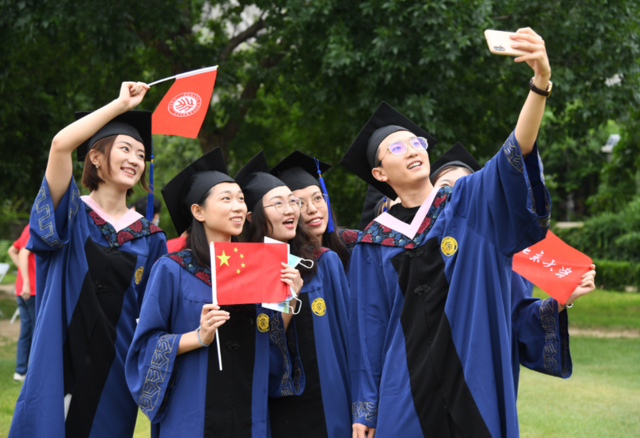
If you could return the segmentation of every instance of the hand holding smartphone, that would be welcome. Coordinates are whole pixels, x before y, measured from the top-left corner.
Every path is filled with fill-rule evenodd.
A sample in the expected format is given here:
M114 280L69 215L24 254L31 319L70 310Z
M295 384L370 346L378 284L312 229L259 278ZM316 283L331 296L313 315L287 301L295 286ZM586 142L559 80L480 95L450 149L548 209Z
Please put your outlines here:
M510 38L510 35L515 35L515 32L509 32L493 30L485 30L484 34L489 48L490 52L497 55L510 56L521 56L530 54L524 51L512 48L510 45L516 41Z

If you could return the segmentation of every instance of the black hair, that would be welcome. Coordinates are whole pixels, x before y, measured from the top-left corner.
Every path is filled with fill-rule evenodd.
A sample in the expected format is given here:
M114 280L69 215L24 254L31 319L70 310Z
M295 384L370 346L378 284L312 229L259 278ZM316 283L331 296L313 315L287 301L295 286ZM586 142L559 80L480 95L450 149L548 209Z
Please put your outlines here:
M134 205L136 212L146 216L148 198L147 196L142 196L135 201ZM162 205L160 199L156 196L154 196L153 201L153 214L161 214Z
M302 221L298 220L295 237L288 242L291 249L291 253L301 258L315 261L311 269L306 268L301 265L297 268L305 281L309 281L317 272L317 262L313 254L313 244L311 238ZM264 237L271 235L272 227L267 217L262 202L258 201L251 211L251 221L245 221L244 228L240 239L245 242L264 242Z
M190 231L186 239L186 249L190 249L193 255L199 263L210 268L210 251L208 241L204 227L204 223L192 216L192 223L190 227ZM200 207L204 206L206 200L213 188L213 187L207 191L197 203Z
M334 231L330 232L331 233L326 232L322 235L321 244L322 246L327 248L336 253L340 259L342 264L345 271L347 271L350 255L349 251L348 251L338 233L339 225L338 225L335 213L333 209L331 209L331 216L333 220Z
M437 170L436 174L434 175L432 180L434 185L437 181L437 180L445 174L451 171L458 169L463 169L465 170L470 174L474 172L470 170L467 167L454 164L450 164L452 165L446 165Z

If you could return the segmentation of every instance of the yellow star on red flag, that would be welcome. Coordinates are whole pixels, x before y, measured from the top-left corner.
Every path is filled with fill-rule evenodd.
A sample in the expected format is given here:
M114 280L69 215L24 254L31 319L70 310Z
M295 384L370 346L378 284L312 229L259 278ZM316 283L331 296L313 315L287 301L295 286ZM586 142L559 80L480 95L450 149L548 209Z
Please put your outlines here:
M228 260L230 257L231 256L226 256L224 249L221 256L217 256L220 260L220 265L221 267L224 263L225 264L228 266L229 266Z

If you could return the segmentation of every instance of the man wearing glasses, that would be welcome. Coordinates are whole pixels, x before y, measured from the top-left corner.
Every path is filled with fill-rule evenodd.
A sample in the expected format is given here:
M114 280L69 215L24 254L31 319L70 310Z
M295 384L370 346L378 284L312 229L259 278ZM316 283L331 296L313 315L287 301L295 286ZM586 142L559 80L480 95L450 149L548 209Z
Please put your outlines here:
M529 52L515 61L527 63L534 71L529 93L515 128L499 152L479 171L458 180L454 190L444 187L436 191L429 180L430 170L428 150L436 142L427 133L385 103L379 106L340 162L390 199L401 198L401 202L373 222L359 235L350 263L350 349L349 364L352 380L352 417L354 438L415 437L511 437L519 435L516 407L516 395L511 364L511 311L510 294L511 258L513 254L543 239L549 226L549 195L544 185L536 140L546 101L551 89L549 63L542 39L529 28L518 30L516 48ZM549 321L551 332L553 328L559 321Z

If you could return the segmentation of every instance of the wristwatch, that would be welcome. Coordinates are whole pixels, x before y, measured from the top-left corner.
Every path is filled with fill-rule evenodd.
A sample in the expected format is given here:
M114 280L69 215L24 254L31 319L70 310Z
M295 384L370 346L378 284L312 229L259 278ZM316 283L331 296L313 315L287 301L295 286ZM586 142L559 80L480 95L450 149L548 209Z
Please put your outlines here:
M538 88L534 85L534 78L531 78L529 86L531 91L544 97L549 97L551 93L553 85L551 81L549 81L546 90L542 90Z

